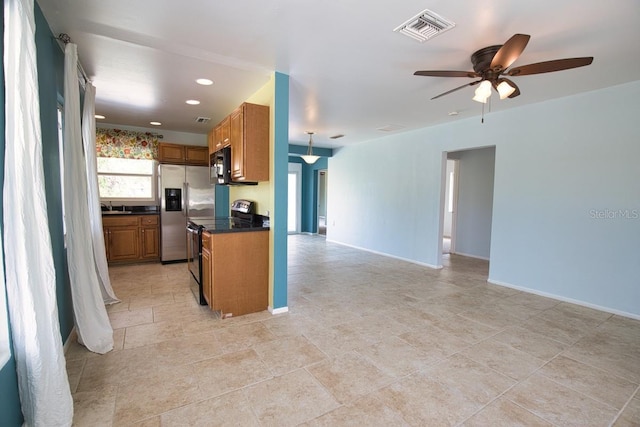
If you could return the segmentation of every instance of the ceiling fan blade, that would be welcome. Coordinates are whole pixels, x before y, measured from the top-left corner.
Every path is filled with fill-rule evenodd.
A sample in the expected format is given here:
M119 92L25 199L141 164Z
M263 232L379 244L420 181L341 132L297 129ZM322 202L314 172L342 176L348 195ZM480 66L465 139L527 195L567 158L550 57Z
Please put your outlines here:
M469 83L463 85L448 91L440 94L430 99L433 100L439 98L459 90L469 86L473 86L481 82L483 80L480 80Z
M582 57L578 58L571 58L547 61L525 65L511 69L505 74L511 76L519 76L559 71L590 65L593 61L593 57Z
M520 34L515 34L498 50L491 61L490 68L495 71L501 71L513 64L521 54L525 48L530 38L530 35Z
M471 71L417 71L413 74L419 76L443 77L468 77L470 78L479 77L478 73Z

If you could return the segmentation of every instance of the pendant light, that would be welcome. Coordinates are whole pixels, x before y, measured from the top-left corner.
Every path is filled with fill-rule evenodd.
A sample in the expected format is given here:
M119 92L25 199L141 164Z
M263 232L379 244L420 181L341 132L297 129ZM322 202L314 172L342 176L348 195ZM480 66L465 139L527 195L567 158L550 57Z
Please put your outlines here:
M321 157L319 156L313 155L312 146L313 141L312 140L312 135L315 133L313 132L308 131L306 132L309 136L309 143L307 153L306 155L299 156L308 164L313 164Z

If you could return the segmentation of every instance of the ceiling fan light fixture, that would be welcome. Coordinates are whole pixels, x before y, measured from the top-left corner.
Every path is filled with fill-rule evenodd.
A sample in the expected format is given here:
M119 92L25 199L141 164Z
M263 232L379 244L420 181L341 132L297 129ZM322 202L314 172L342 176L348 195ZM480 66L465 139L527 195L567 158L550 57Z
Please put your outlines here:
M483 80L475 91L475 95L472 99L477 102L486 103L491 94L491 90L492 86L488 80Z
M309 135L309 143L307 153L306 155L301 155L300 157L308 164L314 164L320 157L321 156L313 155L312 145L313 143L312 138L313 132L307 131L309 132L305 132Z
M516 89L512 86L505 80L502 80L497 86L497 90L499 94L501 100L505 99L515 92Z

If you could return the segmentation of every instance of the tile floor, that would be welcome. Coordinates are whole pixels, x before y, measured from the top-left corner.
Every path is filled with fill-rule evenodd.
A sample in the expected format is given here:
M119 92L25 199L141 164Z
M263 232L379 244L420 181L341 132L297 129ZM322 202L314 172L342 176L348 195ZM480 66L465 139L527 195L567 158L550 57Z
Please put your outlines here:
M73 343L67 351L68 374L75 402L75 426L294 426L389 425L439 426L452 425L475 426L623 426L640 425L640 322L626 318L493 285L487 284L487 262L453 256L447 257L445 269L435 270L329 243L319 236L290 236L289 241L289 313L274 316L266 312L223 320L197 304L188 287L186 264L111 267L112 285L123 302L108 308L114 329L115 351L98 356Z

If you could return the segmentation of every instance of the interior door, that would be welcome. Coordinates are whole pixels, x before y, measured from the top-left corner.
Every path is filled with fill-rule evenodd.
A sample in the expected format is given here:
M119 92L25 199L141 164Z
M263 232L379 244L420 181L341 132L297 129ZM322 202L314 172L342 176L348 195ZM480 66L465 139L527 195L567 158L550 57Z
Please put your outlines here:
M327 181L328 175L327 170L318 170L318 197L317 216L318 214L317 222L318 226L317 230L318 234L322 235L326 235L327 229Z

